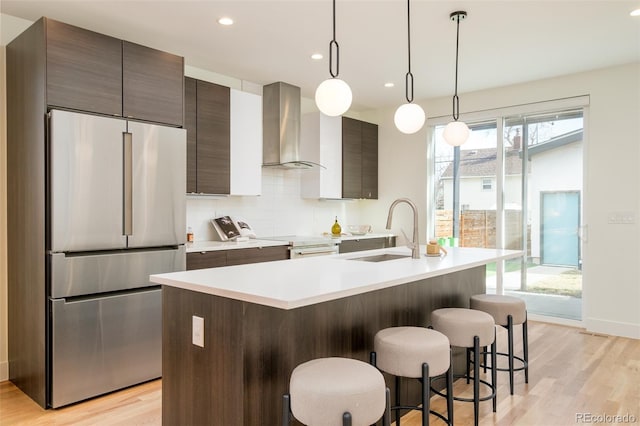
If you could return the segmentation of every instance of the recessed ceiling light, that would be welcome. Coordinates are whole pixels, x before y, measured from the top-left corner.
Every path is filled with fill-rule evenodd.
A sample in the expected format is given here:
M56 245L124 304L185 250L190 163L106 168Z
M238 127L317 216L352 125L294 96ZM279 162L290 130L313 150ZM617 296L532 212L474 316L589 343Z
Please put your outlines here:
M315 60L318 60L323 59L323 55L319 53L315 53L311 55L311 58Z
M638 9L636 9L630 12L630 16L640 16L640 8Z
M395 86L396 85L392 82L388 82L384 84L384 87L390 88Z
M226 17L222 17L218 19L218 23L222 25L227 26L233 25L234 22L232 18Z

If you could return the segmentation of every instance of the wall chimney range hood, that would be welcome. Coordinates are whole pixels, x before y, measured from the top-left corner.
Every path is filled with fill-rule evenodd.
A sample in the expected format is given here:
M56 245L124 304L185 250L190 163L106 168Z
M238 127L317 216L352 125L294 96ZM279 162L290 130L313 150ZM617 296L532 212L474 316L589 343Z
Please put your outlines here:
M301 158L300 148L301 128L301 99L300 88L284 82L278 82L263 86L263 167L268 167L290 169L307 169L324 166Z

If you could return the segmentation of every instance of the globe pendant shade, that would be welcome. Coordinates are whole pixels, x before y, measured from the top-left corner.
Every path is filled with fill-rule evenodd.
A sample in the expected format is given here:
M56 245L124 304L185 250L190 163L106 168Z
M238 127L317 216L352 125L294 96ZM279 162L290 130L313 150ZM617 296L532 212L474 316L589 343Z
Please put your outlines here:
M417 132L423 127L425 120L425 112L418 104L408 103L400 106L396 111L394 117L394 122L399 131L406 134L412 134Z
M347 83L340 79L336 78L330 78L321 83L316 90L315 97L316 104L321 112L328 116L338 116L343 114L350 108L352 101L352 93L350 88Z
M444 139L449 145L454 146L459 146L465 143L469 137L470 131L468 127L464 122L458 121L452 121L446 125L443 134Z

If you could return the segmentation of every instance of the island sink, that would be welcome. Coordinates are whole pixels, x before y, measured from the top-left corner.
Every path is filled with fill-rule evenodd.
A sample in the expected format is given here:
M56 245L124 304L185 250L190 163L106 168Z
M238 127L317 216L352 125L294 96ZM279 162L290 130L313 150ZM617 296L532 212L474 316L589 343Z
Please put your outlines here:
M374 255L348 259L351 260L363 261L374 262L380 262L394 260L402 258L406 258L411 257L407 255L383 253L385 254Z

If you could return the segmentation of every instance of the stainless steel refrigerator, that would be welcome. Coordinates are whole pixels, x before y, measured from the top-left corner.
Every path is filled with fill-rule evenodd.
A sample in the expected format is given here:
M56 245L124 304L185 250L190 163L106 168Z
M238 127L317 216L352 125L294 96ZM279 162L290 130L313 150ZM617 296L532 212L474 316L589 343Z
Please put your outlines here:
M183 129L53 109L49 115L48 138L48 248L47 383L49 406L58 407L161 376L161 288L150 285L149 274L185 270L186 136Z

